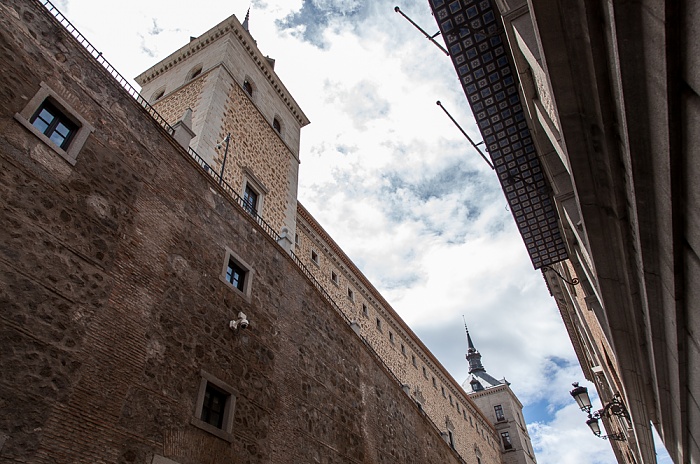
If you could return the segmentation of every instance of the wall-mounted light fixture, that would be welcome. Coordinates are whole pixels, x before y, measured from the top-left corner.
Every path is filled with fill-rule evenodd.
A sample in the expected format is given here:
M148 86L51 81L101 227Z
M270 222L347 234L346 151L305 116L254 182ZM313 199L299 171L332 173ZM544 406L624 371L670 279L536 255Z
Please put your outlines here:
M625 434L619 433L611 434L601 436L601 428L599 423L599 419L604 416L610 417L614 415L629 418L626 408L619 395L615 395L612 400L601 409L591 413L592 405L586 387L580 386L578 382L572 384L574 389L569 392L575 400L580 409L588 414L588 418L586 423L594 434L599 437L605 439L621 441L626 440Z

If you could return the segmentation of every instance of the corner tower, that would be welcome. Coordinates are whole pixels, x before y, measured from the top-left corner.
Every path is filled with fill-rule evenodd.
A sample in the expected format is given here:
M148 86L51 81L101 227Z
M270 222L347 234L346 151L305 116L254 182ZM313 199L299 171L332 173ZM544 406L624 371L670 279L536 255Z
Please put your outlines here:
M465 323L465 328L468 346L466 357L469 363L469 377L463 382L462 387L481 410L492 422L501 439L501 450L504 464L536 464L536 460L522 412L522 405L505 379L498 380L487 373L481 362L481 354L475 347Z
M285 227L292 238L295 234L299 159L300 129L310 122L274 71L274 60L262 54L248 29L249 14L242 25L233 15L199 37L190 37L190 42L135 78L144 96L169 123L173 124L179 120L189 107L192 111L192 129L195 134L189 145L218 175L223 169L225 181L246 201L246 209L262 217L280 234Z

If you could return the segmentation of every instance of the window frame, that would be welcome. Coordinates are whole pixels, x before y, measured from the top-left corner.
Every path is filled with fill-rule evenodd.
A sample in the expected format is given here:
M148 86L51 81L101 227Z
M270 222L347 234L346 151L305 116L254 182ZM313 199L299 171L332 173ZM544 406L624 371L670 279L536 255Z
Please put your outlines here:
M228 442L233 442L233 436L232 431L233 427L236 399L237 395L235 389L227 383L202 369L200 373L201 378L197 398L195 402L195 407L190 422L191 424ZM222 426L218 427L207 422L202 419L202 415L206 391L209 386L226 396L226 403L224 407L224 412L222 420Z
M278 116L274 116L273 118L272 125L274 131L280 136L282 136L283 124L282 126L281 120Z
M503 449L506 451L514 450L514 446L510 437L510 435L508 431L502 431L504 432L500 432Z
M14 119L20 123L28 130L71 165L76 165L78 155L85 144L89 135L94 131L94 127L90 124L72 107L60 96L44 82L42 81L37 92L29 101L22 110L14 115ZM69 142L65 148L61 148L46 135L31 123L30 121L39 110L46 102L52 105L64 118L73 123L77 127Z
M255 93L255 85L253 84L251 79L247 76L245 76L243 82L241 86L247 96L252 99Z
M246 212L255 218L262 217L265 203L265 198L268 192L268 190L256 177L248 167L243 167L244 175L243 183L241 193L242 207ZM249 210L246 204L246 191L249 190L254 193L257 197L256 207L254 212Z
M150 101L151 105L159 101L163 98L165 94L166 88L167 87L163 86L159 88L152 94Z
M41 104L29 120L30 123L60 148L64 150L68 147L77 133L80 126L62 112L47 98ZM59 136L63 137L63 141L59 144L53 138L54 134L58 134ZM43 130L39 128L36 123L38 119L47 126ZM66 136L59 130L59 126L63 126L67 132ZM47 121L42 114L46 113L51 116L51 120Z
M497 422L502 422L506 421L503 408L501 404L494 406L494 410Z
M230 248L226 247L222 270L218 278L227 285L233 291L243 297L246 301L250 302L252 285L255 272L252 267ZM244 271L243 289L239 289L231 282L227 278L229 263L232 261Z
M192 67L188 73L186 78L185 83L188 83L193 80L202 75L203 69L203 63L200 63Z
M331 270L331 280L337 287L339 284L339 277L338 273L334 270Z

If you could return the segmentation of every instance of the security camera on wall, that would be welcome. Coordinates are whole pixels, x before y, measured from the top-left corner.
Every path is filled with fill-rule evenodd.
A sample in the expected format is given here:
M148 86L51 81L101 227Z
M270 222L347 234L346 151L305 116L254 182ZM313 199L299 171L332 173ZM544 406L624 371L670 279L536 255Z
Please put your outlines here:
M243 312L239 312L237 320L230 320L229 325L230 329L235 330L239 329L244 330L249 327L250 323L246 316Z

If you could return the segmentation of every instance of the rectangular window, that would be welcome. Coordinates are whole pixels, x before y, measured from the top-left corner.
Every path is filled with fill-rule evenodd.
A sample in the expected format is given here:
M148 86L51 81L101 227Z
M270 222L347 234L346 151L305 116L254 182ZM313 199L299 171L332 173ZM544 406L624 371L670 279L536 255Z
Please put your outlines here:
M496 420L500 422L501 421L505 421L505 418L502 406L501 405L497 405L495 406L494 407L495 414L496 416Z
M363 303L362 306L362 311L364 316L367 317L368 317L368 307L367 305Z
M451 394L447 395L449 396L449 399L450 405L453 405L453 400Z
M78 128L78 126L52 104L49 100L45 100L30 119L30 123L60 148L66 151Z
M212 384L207 383L205 391L205 395L202 407L201 416L202 421L221 429L223 424L226 403L229 396L228 394L219 390Z
M295 233L295 245L299 246L299 235Z
M253 216L257 216L258 208L258 193L253 190L250 185L246 185L244 192L243 202L244 209Z
M236 263L233 258L229 258L229 262L227 267L226 276L226 280L239 290L243 291L244 289L246 273L244 269Z
M89 135L95 129L60 96L45 83L41 81L39 90L27 103L22 110L14 115L14 119L22 125L71 165L75 165L80 151L86 142Z
M392 344L394 343L394 335L390 330L389 332L389 339Z
M432 384L434 388L437 388L436 380L434 376L432 378Z
M317 252L316 253L313 249L311 252L311 259L314 263L318 265L319 263L319 258Z
M411 355L412 365L417 368L417 364L415 355L411 354L413 355Z
M427 374L427 370L425 366L422 367L422 371L424 378L428 379Z
M504 449L507 450L513 449L513 447L509 434L509 432L501 432L501 435L503 443Z
M441 392L443 397L446 397L446 395L445 391L444 386L441 386Z
M450 430L448 430L448 438L450 446L450 447L454 449L455 448L455 444L453 432Z
M382 329L382 320L381 322L380 318L376 318L376 328L381 331Z
M229 385L205 371L201 371L201 377L200 386L195 406L194 416L191 419L191 424L229 442L233 441L232 429L235 404L235 396L233 388Z
M231 288L241 292L246 299L250 298L253 276L254 272L250 266L246 263L235 253L231 249L226 248L225 258L219 279Z
M339 283L339 279L337 274L335 271L331 271L331 279L333 283L337 285Z
M460 411L460 405L457 401L456 406L458 414Z
M347 291L348 298L353 301L354 301L354 291L350 288L348 288Z

